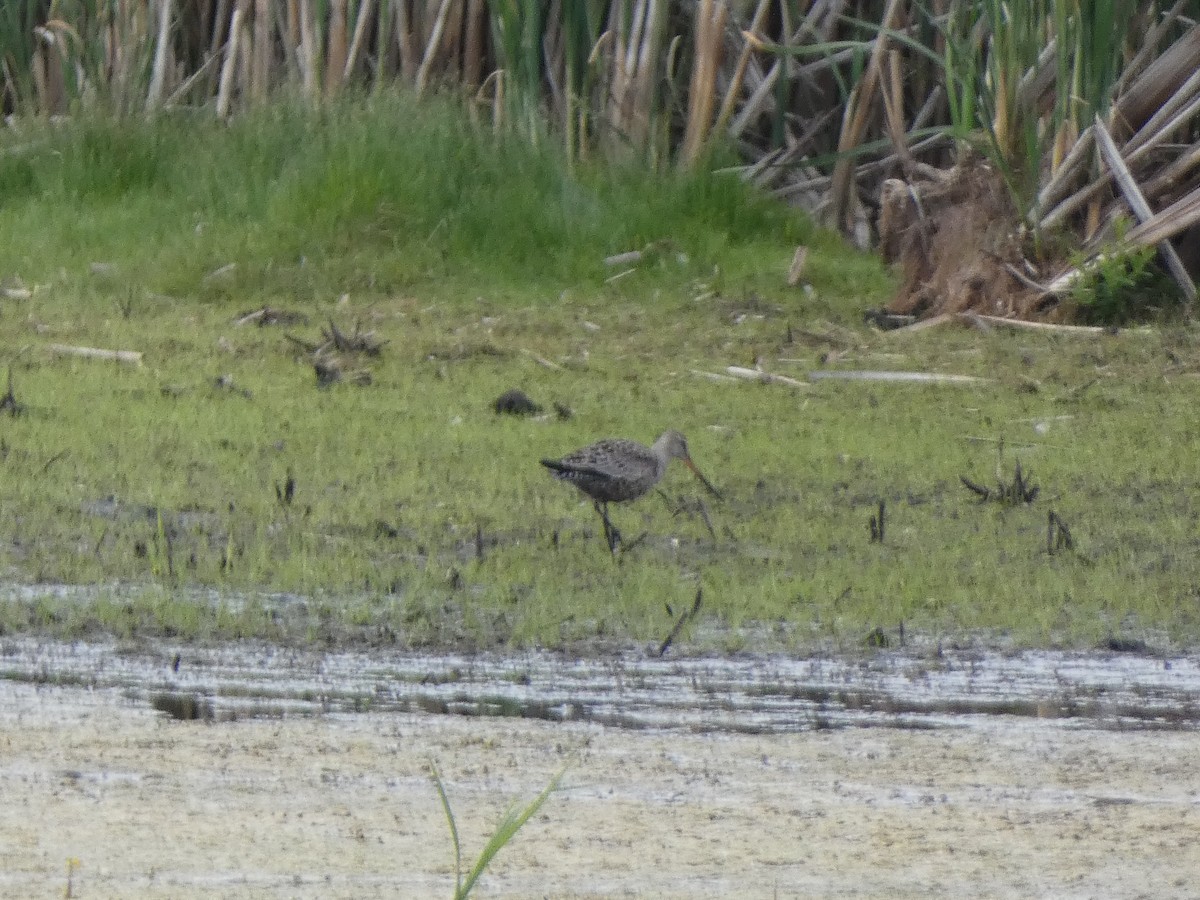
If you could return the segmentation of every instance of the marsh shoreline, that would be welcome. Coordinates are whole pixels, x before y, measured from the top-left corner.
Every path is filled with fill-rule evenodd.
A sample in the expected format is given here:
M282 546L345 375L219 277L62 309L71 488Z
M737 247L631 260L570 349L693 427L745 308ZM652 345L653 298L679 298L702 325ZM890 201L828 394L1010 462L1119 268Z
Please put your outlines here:
M1192 763L1200 746L1195 705L1196 658L1114 654L980 653L935 657L882 651L853 657L648 659L642 654L579 661L557 654L464 657L302 651L230 645L206 649L50 642L23 638L4 641L0 718L5 744L0 779L6 802L0 815L0 897L23 897L64 890L71 859L73 897L341 897L448 896L453 885L452 848L428 768L432 759L442 771L468 858L474 856L509 803L528 800L564 768L564 784L488 870L481 897L729 896L1187 896L1199 866L1200 780ZM185 722L162 699L165 693L200 698L202 715ZM822 693L823 713L799 714L800 696ZM596 692L607 677L611 707L625 713L600 715Z

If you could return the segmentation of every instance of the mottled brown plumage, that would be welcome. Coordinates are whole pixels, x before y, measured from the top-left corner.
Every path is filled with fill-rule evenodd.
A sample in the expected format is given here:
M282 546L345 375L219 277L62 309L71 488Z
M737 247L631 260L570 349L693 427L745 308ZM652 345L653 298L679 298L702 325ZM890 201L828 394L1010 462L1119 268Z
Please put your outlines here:
M558 460L542 459L542 464L551 470L554 477L570 483L591 498L604 523L606 537L613 553L620 540L619 532L613 527L607 513L607 503L632 501L649 492L663 477L672 459L680 459L701 481L710 492L719 497L719 493L697 468L690 457L685 437L678 431L670 430L662 434L651 447L626 439L606 439L580 449Z

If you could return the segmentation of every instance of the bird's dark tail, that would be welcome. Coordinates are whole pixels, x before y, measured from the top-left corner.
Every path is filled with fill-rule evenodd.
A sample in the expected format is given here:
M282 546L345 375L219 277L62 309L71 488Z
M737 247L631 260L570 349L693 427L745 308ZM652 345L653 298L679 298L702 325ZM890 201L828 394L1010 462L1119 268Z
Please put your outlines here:
M557 460L544 458L540 460L542 465L556 472L561 472L568 471L569 467Z

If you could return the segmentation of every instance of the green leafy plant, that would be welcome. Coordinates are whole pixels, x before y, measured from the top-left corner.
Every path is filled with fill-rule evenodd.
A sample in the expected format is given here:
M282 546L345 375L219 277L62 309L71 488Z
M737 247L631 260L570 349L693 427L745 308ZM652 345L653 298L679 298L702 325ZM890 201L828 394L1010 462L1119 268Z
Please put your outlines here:
M1086 267L1080 258L1073 261L1085 273L1073 286L1072 299L1077 306L1080 318L1094 324L1119 325L1146 317L1163 309L1163 302L1178 295L1178 291L1166 283L1165 276L1155 264L1156 250L1152 247L1109 251L1096 257ZM1119 224L1117 244L1127 228Z
M435 763L430 761L431 774L449 824L455 856L456 888L453 897L457 900L468 897L481 876L501 849L506 846L531 817L539 810L553 792L557 789L565 770L559 772L536 798L522 809L510 807L506 812L465 879L463 875L461 845L455 818L439 771Z

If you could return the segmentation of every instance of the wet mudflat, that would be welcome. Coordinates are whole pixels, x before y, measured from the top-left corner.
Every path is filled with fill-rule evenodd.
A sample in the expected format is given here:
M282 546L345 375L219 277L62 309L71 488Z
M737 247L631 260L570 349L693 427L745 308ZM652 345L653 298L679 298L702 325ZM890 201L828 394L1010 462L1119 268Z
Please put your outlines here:
M436 759L455 808L466 854L474 856L509 803L528 799L565 766L564 786L495 862L479 896L927 896L1194 897L1200 834L1200 662L1193 658L1104 653L881 652L860 657L651 659L634 652L577 659L537 652L506 657L302 652L262 647L140 649L113 645L41 643L22 639L0 643L0 897L46 896L66 889L68 860L77 859L72 897L449 896L453 882L451 845L427 764Z

